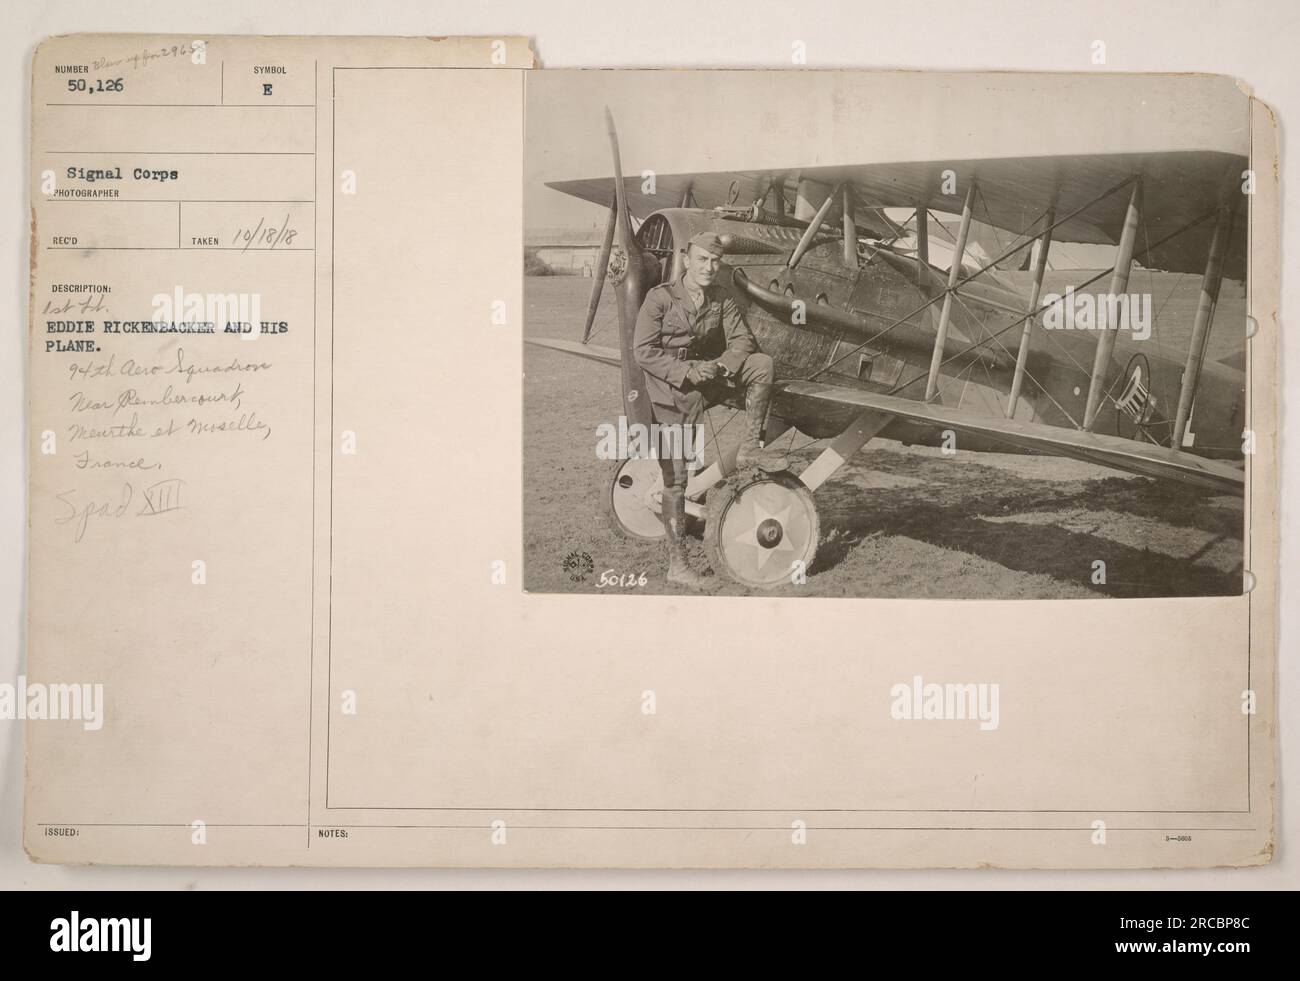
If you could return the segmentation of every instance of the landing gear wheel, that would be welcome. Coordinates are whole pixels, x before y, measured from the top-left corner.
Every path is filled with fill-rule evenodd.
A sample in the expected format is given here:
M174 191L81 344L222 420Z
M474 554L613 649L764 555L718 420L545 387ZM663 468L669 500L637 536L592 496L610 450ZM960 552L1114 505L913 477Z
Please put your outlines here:
M752 588L769 589L790 582L795 562L802 562L804 571L813 564L818 544L819 521L812 492L793 474L783 471L776 473L756 473L714 489L709 494L708 516L704 537L707 555L715 573Z
M658 461L651 459L628 459L618 463L614 470L605 498L606 509L612 529L622 538L644 541L659 541L665 536L660 509L663 486L662 473Z

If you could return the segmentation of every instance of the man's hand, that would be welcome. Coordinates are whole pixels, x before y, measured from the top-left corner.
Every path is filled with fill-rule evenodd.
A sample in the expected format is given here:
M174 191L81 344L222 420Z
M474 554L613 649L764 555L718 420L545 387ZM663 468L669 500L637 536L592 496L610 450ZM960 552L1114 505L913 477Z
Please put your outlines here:
M686 380L692 384L698 385L713 379L719 375L722 370L721 366L711 361L692 361L688 370Z

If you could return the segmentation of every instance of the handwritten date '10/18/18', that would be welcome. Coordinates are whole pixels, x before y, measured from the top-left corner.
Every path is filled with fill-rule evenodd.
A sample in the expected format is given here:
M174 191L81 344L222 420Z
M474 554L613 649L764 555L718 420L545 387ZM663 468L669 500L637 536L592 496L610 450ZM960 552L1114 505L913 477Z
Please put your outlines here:
M299 232L291 226L288 213L281 222L277 225L268 225L265 216L259 219L256 227L250 229L242 227L237 228L235 234L235 243L243 246L242 251L253 249L273 250L278 247L290 247Z

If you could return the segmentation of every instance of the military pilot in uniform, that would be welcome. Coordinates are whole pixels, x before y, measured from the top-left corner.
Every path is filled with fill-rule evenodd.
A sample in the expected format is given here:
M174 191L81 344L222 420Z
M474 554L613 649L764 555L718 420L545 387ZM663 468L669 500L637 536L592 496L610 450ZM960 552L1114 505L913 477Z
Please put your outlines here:
M783 470L786 462L762 451L760 439L773 392L774 369L771 357L761 352L732 291L718 280L725 247L717 234L706 232L691 237L685 256L685 273L675 281L651 288L639 312L634 333L634 358L643 371L657 424L699 425L705 409L739 389L744 393L746 422L736 462L737 471L756 467L766 470ZM685 489L689 475L688 460L660 458L664 487L661 511L669 545L668 581L692 588L703 588L704 580L688 566L685 548Z

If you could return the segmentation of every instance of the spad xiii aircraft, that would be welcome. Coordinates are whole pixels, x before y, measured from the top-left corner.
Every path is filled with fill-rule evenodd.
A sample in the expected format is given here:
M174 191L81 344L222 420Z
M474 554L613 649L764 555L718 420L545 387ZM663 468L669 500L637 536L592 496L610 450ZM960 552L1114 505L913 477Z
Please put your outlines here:
M623 178L614 120L606 113L616 179L605 177L551 183L555 189L611 208L581 342L535 339L530 342L620 368L626 421L649 427L652 410L632 348L636 315L649 288L681 276L685 242L701 231L717 232L726 247L723 274L741 300L754 336L777 364L777 389L765 433L768 442L791 427L830 444L802 473L734 473L734 456L715 444L713 462L688 484L688 511L706 519L704 541L714 571L749 587L772 588L813 563L820 529L813 492L873 437L980 452L1033 453L1075 458L1128 472L1239 495L1244 489L1245 353L1215 363L1205 355L1222 277L1244 278L1246 254L1245 156L1207 151L887 163L774 172L724 172L657 175L650 194L639 177ZM1115 245L1114 266L1075 288L1109 278L1108 297L1127 294L1131 266L1198 274L1202 289L1187 351L1179 360L1117 347L1112 305L1111 329L1048 329L1041 285L1053 242ZM660 467L652 458L621 461L609 484L607 503L617 531L650 541L665 534L659 517ZM619 348L588 344L605 277L617 291ZM932 213L960 214L947 270L931 258ZM1004 231L1013 244L990 261L972 259L968 246L973 224ZM1027 296L1009 285L995 267L1032 258L1033 280ZM884 209L909 209L913 216L900 226Z

